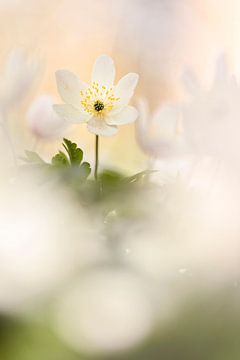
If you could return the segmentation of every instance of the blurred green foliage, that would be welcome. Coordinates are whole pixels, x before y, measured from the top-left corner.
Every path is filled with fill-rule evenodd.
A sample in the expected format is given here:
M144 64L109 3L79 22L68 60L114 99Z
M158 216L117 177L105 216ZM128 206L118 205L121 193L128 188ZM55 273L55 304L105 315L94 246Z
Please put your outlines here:
M40 322L25 320L15 317L0 316L0 359L9 360L44 360L42 359L51 360L81 360L82 358L66 348L57 338L49 327L45 326Z
M83 158L83 151L78 147L76 143L64 138L62 144L66 152L60 151L52 157L51 163L45 162L37 153L30 151L25 151L25 157L21 159L25 162L22 166L23 173L30 171L34 172L38 181L41 182L51 182L55 180L54 184L57 183L64 186L68 189L77 192L77 195L80 202L88 205L107 202L111 199L117 204L120 195L124 201L124 198L145 187L147 178L152 171L144 171L129 177L117 171L110 169L105 169L99 173L98 180L96 181L90 177L91 169L89 162L82 162Z
M65 346L57 337L51 329L51 324L44 323L43 321L27 320L5 316L0 317L0 359L9 360L87 360L91 359L106 360L201 360L238 360L240 357L240 343L239 339L240 333L239 293L226 289L220 293L215 294L209 297L202 297L190 302L186 302L182 309L179 313L166 323L162 324L160 323L146 341L137 348L120 353L114 353L114 355L101 355L93 357L85 355L77 354Z
M240 360L240 326L239 289L233 286L220 292L209 294L209 289L203 290L197 299L195 294L191 294L177 314L168 321L163 323L156 321L156 326L146 341L136 348L120 353L91 357L75 353L64 345L51 329L51 323L40 322L30 318L26 321L19 318L5 317L0 317L0 360L86 360L94 358L101 360ZM134 222L136 218L147 219L148 210L151 206L147 194L153 190L156 185L152 184L148 179L151 172L144 171L129 177L115 170L106 169L99 173L97 181L90 177L91 171L89 163L83 161L83 152L77 145L69 140L64 139L63 144L65 152L59 151L52 159L51 163L45 163L37 153L26 151L25 163L22 168L24 174L28 170L36 172L38 181L45 183L49 181L54 188L56 183L73 192L81 204L101 214L105 225L105 233L116 248L117 243L119 227L114 225L120 221Z

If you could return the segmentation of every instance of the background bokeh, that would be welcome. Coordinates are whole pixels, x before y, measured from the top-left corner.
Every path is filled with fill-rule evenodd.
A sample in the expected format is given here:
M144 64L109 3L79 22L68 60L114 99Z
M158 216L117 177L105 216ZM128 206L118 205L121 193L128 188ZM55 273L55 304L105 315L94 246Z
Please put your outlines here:
M114 58L118 70L117 77L119 78L128 71L140 72L141 78L137 92L147 98L153 108L165 101L170 101L181 95L182 91L179 78L184 66L191 66L206 82L211 76L216 56L223 51L227 53L232 67L239 74L240 55L239 50L240 5L237 0L206 0L202 1L194 0L100 0L68 0L48 1L42 0L6 1L0 0L0 31L2 35L0 47L1 62L2 66L11 48L23 48L30 55L42 63L42 73L35 87L28 95L17 114L12 114L14 126L19 136L16 141L31 144L31 139L24 122L27 107L36 96L43 93L49 93L56 96L55 71L62 68L66 68L75 72L85 81L89 80L89 76L93 62L99 54L106 53ZM102 140L103 149L111 149L105 152L105 159L117 160L120 167L128 170L132 168L141 169L145 161L136 145L133 125L121 128L118 137ZM89 153L92 146L92 138L83 127L76 127L71 133ZM45 144L41 149L47 156L53 145Z

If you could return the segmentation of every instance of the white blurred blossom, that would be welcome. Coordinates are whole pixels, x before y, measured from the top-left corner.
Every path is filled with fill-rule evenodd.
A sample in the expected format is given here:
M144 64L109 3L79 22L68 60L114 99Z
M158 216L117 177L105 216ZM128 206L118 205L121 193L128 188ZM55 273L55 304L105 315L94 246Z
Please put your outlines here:
M184 140L182 131L181 116L181 112L179 107L172 105L161 105L152 115L150 112L146 100L141 100L138 102L139 116L137 123L136 121L137 138L140 145L144 152L153 158L162 158L181 155L184 150Z
M93 353L107 353L127 349L137 344L147 336L152 327L153 321L153 310L147 288L141 278L123 268L113 268L104 266L103 268L99 268L93 269L85 275L69 290L60 299L57 308L55 325L59 333L67 343L77 350Z
M60 190L57 196L47 188L34 185L31 180L17 184L13 181L10 185L2 185L0 196L1 201L0 212L0 311L17 311L26 310L28 306L40 303L50 295L60 285L67 281L68 277L74 275L75 271L96 262L105 257L105 247L100 238L98 222L95 218L94 228L79 205Z
M0 88L0 120L1 132L3 136L3 141L0 142L6 150L5 142L6 143L11 153L11 159L8 158L7 152L5 152L7 158L6 162L10 164L12 163L17 164L17 156L14 142L12 138L12 135L9 130L9 123L8 123L10 111L22 101L27 94L33 84L40 69L39 63L35 62L28 58L25 52L21 49L13 49L8 55L5 66L1 75Z
M189 161L184 158L188 150L186 145L182 128L182 112L180 106L167 104L159 107L151 114L146 100L142 99L138 101L139 118L136 124L136 135L138 143L143 151L148 157L148 164L151 169L158 170L155 174L151 175L151 178L164 183L176 178L181 173L187 171L190 165Z
M53 109L53 105L56 101L52 96L48 95L42 95L37 98L34 101L30 106L27 113L27 123L31 131L36 138L54 138L62 135L69 125L63 118L57 115Z
M21 49L13 49L9 54L6 62L5 67L1 76L0 91L0 111L4 113L19 104L19 103L26 95L32 85L39 70L39 64L27 57L26 53Z
M183 76L185 86L189 93L189 100L182 106L183 116L183 127L185 136L188 143L191 147L193 153L202 156L206 155L211 156L220 160L225 160L236 163L239 162L240 147L239 145L240 123L239 119L240 107L240 89L239 84L235 77L230 74L226 62L225 56L220 56L216 64L215 75L210 88L203 87L199 82L196 75L190 71L186 71Z

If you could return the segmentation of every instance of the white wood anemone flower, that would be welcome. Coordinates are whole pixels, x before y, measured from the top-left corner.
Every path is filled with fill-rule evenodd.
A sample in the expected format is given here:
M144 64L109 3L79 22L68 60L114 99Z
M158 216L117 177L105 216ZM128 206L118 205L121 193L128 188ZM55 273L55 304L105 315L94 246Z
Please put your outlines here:
M96 135L105 136L111 136L117 133L118 126L134 122L139 114L133 106L128 105L138 81L139 76L135 73L129 73L119 80L119 81L114 87L115 71L114 61L108 55L103 55L97 58L92 71L91 84L89 85L80 80L77 76L67 70L60 70L56 72L56 79L59 93L65 104L58 104L53 106L56 113L67 121L74 123L87 123L87 127L90 132Z
M162 104L151 113L147 100L143 98L138 100L137 106L139 113L139 117L136 126L136 139L141 149L148 157L148 169L158 170L151 175L151 179L162 185L174 181L178 178L186 175L187 174L190 163L188 158L189 152L184 136L182 125L182 112L181 105L177 103L173 104Z

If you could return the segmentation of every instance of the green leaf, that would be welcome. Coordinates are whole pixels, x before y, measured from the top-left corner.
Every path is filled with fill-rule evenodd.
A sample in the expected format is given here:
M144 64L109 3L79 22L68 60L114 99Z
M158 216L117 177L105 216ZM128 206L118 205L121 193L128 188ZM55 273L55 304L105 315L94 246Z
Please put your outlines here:
M66 155L61 151L59 151L59 153L55 155L52 159L52 164L53 166L62 167L67 166L69 165L69 161Z
M64 141L63 145L69 156L70 162L73 165L80 165L81 162L83 158L83 151L79 148L78 148L76 143L74 143L69 140L65 138L62 140Z
M153 173L157 172L157 170L147 170L140 172L132 176L124 178L122 181L124 183L135 183L144 179L149 175Z
M45 164L44 160L35 152L27 150L25 150L25 152L26 158L22 157L21 159L26 162L34 164Z
M120 173L113 170L107 169L105 170L99 174L99 179L100 179L102 183L113 184L113 185L117 183L118 183L123 180L124 176Z
M89 163L87 162L83 162L80 167L80 170L81 176L84 180L88 178L87 177L90 175L91 171L91 168Z

